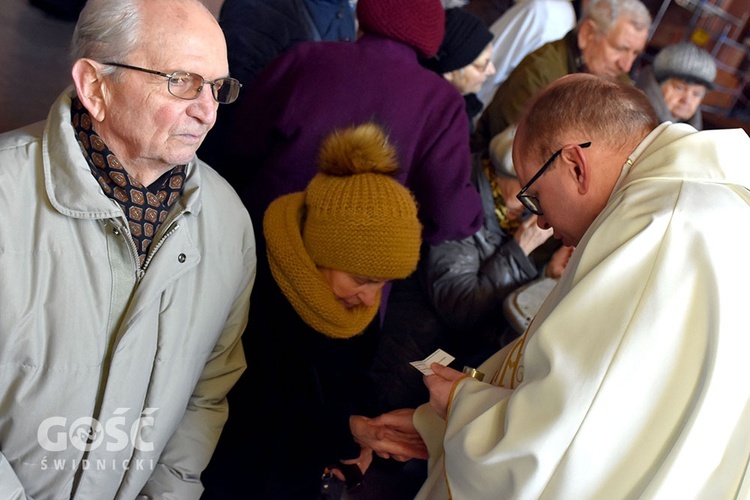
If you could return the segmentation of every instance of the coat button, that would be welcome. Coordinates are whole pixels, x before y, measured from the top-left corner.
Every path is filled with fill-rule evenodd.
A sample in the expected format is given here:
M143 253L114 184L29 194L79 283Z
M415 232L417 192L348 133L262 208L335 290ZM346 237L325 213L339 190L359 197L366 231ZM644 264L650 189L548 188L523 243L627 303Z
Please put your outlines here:
M186 260L187 259L185 254L184 253L180 253L178 257L178 260L180 263L184 263Z
M119 229L115 227L114 229L113 227L113 233L115 236L119 236L120 234L120 233Z

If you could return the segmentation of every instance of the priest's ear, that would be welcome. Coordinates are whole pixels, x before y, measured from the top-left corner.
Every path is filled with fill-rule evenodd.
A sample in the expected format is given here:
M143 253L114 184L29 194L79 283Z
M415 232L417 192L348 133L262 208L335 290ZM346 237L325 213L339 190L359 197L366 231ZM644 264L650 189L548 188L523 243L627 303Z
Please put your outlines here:
M72 76L77 95L93 120L100 122L104 120L106 113L106 103L110 82L106 76L102 74L103 65L91 59L85 58L80 58L73 65L72 72Z
M582 145L575 144L564 147L560 155L560 161L562 161L567 169L567 173L576 184L578 193L584 195L589 191L591 180L591 164L586 154L586 148L590 147L590 142Z

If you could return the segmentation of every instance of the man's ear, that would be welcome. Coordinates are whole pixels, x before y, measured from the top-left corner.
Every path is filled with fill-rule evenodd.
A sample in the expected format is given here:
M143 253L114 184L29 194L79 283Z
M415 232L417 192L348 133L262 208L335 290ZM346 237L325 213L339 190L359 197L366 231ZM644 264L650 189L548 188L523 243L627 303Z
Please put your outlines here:
M584 50L589 47L589 46L596 35L596 28L593 20L589 19L585 19L580 25L578 29L577 40L579 49Z
M572 145L564 148L560 156L569 170L570 174L577 186L578 193L583 195L587 193L589 189L591 178L591 166L582 148L576 145Z
M72 72L72 76L78 98L79 98L91 117L98 122L103 121L106 114L106 102L105 98L107 90L104 77L100 74L99 63L87 58L80 58L73 65Z

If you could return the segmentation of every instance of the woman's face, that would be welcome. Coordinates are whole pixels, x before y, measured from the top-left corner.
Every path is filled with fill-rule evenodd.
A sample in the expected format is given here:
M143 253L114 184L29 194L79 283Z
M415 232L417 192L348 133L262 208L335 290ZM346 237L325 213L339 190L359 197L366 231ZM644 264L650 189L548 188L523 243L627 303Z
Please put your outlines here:
M667 106L674 117L680 120L689 120L696 112L706 93L707 89L705 86L698 84L692 84L677 78L669 78L661 84L661 88L664 99Z
M338 300L345 308L350 309L359 306L371 307L377 305L378 299L378 293L383 287L388 280L379 278L373 278L356 275L343 271L320 267L319 270L331 288Z
M470 64L463 68L444 74L444 77L449 81L464 95L478 92L487 78L497 72L491 60L492 50L492 45L489 43L479 56Z

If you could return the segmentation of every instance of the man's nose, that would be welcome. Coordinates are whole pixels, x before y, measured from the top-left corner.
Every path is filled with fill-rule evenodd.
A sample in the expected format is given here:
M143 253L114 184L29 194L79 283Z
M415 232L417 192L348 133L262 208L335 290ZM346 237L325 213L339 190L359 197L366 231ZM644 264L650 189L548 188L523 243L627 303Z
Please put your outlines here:
M204 123L211 124L212 126L216 119L218 107L218 103L214 98L212 93L213 89L207 82L202 88L197 98L193 100L189 109L189 114Z

